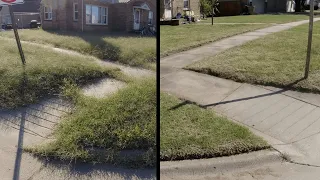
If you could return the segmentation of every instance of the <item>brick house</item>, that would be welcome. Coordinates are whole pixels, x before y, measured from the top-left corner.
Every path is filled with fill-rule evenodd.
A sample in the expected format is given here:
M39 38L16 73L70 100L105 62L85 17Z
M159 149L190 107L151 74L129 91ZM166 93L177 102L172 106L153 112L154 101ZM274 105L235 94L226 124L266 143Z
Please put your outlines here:
M43 29L58 29L63 30L86 31L126 31L128 32L141 29L144 26L151 24L155 26L157 25L156 18L156 0L43 0L41 9L42 25Z
M200 0L162 0L164 4L164 19L171 19L171 17L177 17L175 16L179 13L184 14L185 11L193 11L195 16L201 17L200 16Z
M287 6L287 0L219 0L220 4L219 10L221 16L239 15L242 13L244 6L249 4L251 1L255 8L254 13L259 14L269 13L274 12L286 12Z

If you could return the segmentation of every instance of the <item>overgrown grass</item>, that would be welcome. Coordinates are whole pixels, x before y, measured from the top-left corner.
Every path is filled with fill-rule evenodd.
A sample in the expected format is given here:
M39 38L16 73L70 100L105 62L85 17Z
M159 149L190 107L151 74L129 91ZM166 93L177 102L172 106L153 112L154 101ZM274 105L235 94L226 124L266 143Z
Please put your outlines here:
M308 80L302 79L304 76L308 34L308 24L302 25L289 30L269 35L257 40L249 42L241 46L233 48L217 55L191 65L187 68L192 70L217 76L241 82L245 82L255 84L267 85L303 91L310 91L320 93L320 60L320 54L318 50L320 47L320 22L315 22L314 29L311 56L310 74Z
M33 30L19 30L20 40L34 42L42 44L46 44L61 48L72 50L85 54L93 55L101 59L107 59L111 60L116 61L130 65L137 66L149 67L150 65L155 64L156 58L156 39L149 37L140 37L128 34L112 33L107 33L103 34L99 33L91 33L69 32L55 31ZM1 32L0 35L1 37L5 37L14 38L14 35L12 31L5 32Z
M211 26L203 24L187 24L189 25L171 26L160 26L160 46L161 56L166 56L175 53L187 50L201 45L219 40L223 38L250 31L269 26L264 24L262 25L215 25Z
M59 93L62 85L65 80L72 81L77 84L82 84L93 79L109 76L114 77L120 75L121 71L114 69L105 68L101 67L90 58L84 58L67 55L52 51L52 50L30 45L23 44L23 47L26 59L26 64L25 71L22 65L15 41L5 40L1 40L0 47L1 50L0 55L0 108L12 108L23 105L36 102L41 97Z
M304 15L286 14L264 14L262 15L248 15L232 16L218 17L214 17L214 23L276 23L278 24L292 22L302 20L306 20L310 17L308 15ZM211 23L211 18L208 18L205 20L200 21L200 23Z
M253 151L268 148L270 147L264 140L256 136L246 128L234 123L223 117L218 116L212 111L203 109L195 105L182 102L182 101L168 94L162 93L161 95L160 108L160 137L161 135L160 146L161 150L160 155L160 160L178 160L187 159L206 158L229 155Z
M67 97L71 98L75 104L75 111L61 122L54 133L55 141L50 143L26 150L40 156L56 158L63 160L73 160L89 162L103 162L123 165L127 165L131 167L153 167L156 163L156 144L155 140L156 134L156 80L153 78L131 83L127 88L122 89L112 96L101 99L83 96L76 87L68 85L64 90ZM140 153L136 154L138 150Z

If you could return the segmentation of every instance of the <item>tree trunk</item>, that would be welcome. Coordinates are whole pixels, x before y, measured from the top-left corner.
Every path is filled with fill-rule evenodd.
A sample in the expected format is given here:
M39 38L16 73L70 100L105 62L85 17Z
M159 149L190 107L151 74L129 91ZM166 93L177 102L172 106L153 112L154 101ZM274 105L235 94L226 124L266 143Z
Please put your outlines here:
M166 0L161 0L160 3L160 18L163 18L164 16L164 10L165 12L164 7L164 1Z

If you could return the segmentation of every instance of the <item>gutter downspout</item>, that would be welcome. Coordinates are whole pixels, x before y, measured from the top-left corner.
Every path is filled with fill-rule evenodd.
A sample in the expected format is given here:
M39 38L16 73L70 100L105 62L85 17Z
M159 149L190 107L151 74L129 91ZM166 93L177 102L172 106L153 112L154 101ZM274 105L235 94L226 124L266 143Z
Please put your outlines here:
M84 30L84 0L82 0L82 33Z

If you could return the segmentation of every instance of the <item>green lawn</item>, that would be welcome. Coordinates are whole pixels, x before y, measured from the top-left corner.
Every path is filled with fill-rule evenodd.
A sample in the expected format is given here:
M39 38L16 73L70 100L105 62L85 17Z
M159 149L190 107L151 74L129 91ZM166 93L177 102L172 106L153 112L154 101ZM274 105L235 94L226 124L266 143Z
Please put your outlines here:
M131 65L137 66L150 67L150 65L155 64L156 58L156 39L149 37L143 37L143 38L133 35L122 33L110 33L106 34L92 33L85 33L53 31L35 30L19 30L20 40L34 42L42 44L52 45L52 46L76 51L85 54L93 55L99 58L112 60ZM1 32L0 37L7 37L14 38L14 34L11 30L6 32Z
M267 14L263 15L250 15L232 16L218 17L214 17L214 23L276 23L278 24L285 23L302 20L306 20L310 17L307 15L290 15L282 14L278 15ZM211 18L208 18L205 20L200 21L200 23L211 23Z
M234 123L223 117L216 115L213 111L204 109L192 104L185 104L184 106L182 101L168 94L162 93L161 95L160 108L160 137L161 135L160 144L160 160L176 160L202 158L206 158L230 155L269 148L269 145L262 139L256 136L246 128Z
M0 108L12 108L23 105L36 102L39 98L50 95L55 94L60 92L62 86L66 80L75 82L77 84L83 84L93 79L109 76L115 77L121 71L113 69L100 67L93 59L67 55L37 46L23 44L23 47L27 64L24 72L21 61L15 41L1 39L0 47L1 51L0 62Z
M61 122L53 134L56 140L48 144L41 145L36 147L26 148L27 151L43 157L55 158L69 161L74 160L87 162L106 163L110 163L120 165L125 165L138 168L143 167L154 167L156 164L156 109L157 102L156 93L156 80L153 78L140 81L129 83L128 87L120 90L114 95L101 99L83 96L77 87L71 84L67 85L64 90L66 96L72 99L75 104L75 111L64 119ZM137 150L143 152L138 155L126 155L120 154L128 150Z
M217 25L211 26L203 24L187 24L189 25L171 26L160 26L160 46L161 56L166 56L175 53L193 48L201 45L219 40L223 38L250 31L269 26L264 24L262 25Z
M320 55L319 51L320 47L320 23L316 21L314 28L312 52L312 57L310 69L310 74L308 80L301 80L304 76L304 71L306 56L308 29L308 24L302 25L289 30L269 35L257 40L249 42L241 46L233 48L217 55L191 65L187 67L188 69L221 77L241 82L290 88L297 90L303 90L307 91L320 92L320 60Z

